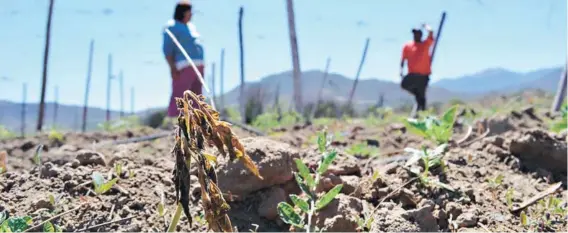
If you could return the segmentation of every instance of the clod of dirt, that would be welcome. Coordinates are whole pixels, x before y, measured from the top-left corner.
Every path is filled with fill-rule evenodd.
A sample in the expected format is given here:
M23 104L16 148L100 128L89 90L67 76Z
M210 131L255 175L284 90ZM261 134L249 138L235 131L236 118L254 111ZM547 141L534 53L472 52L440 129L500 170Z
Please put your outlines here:
M401 215L406 211L399 206L391 208L380 208L372 217L373 221L371 225L370 232L416 232L421 231L417 224L408 220Z
M566 165L567 161L567 144L563 141L559 141L552 137L547 132L537 129L525 132L522 136L512 139L509 147L509 151L520 159L523 167L533 171L540 169L544 169L550 172L558 179L565 183L566 183L566 177L567 169Z
M99 165L106 166L106 161L103 155L100 153L94 151L88 150L80 150L77 154L76 158L82 166L91 165Z
M57 177L62 171L62 169L49 162L45 163L44 163L41 168L41 177L46 178Z
M417 203L416 199L413 193L413 192L406 188L404 188L397 192L396 196L399 202L401 203L403 208L412 208L416 207Z
M452 202L450 202L446 204L445 211L447 213L448 217L451 215L453 220L454 219L455 219L462 214L463 210L462 211L463 207L458 203Z
M266 195L262 200L258 209L258 212L259 216L263 217L270 220L274 220L278 218L278 214L277 209L278 203L286 201L287 197L285 192L282 188L278 187L273 187L264 195Z
M51 203L47 200L38 197L33 199L31 206L32 210L35 211L41 209L52 209L53 207Z
M497 116L487 119L480 120L490 131L489 135L486 136L489 136L498 135L515 129L514 125L511 122L508 116Z
M343 182L341 178L333 174L326 174L321 178L319 183L316 188L316 191L319 192L326 192L333 188L334 187L339 184L342 184Z
M343 185L343 189L342 187L341 193L343 193L348 195L354 192L359 185L361 181L361 179L360 177L351 175L352 176L340 176L341 182Z
M359 199L339 193L333 201L332 201L325 207L317 212L314 218L316 226L317 226L321 229L325 227L324 232L355 232L358 226L356 216L359 216L363 210L363 203Z
M27 141L23 143L20 147L21 150L25 152L26 151L31 149L35 147L36 143L37 142L31 141Z
M333 174L337 176L351 175L355 175L360 176L361 174L361 169L356 158L347 154L338 151L337 155L332 163L324 174ZM319 162L321 158L321 154L313 149L308 149L310 150L305 151L305 160L309 165L310 168L316 169Z
M469 211L464 213L458 216L455 222L458 226L459 227L473 227L477 225L478 218L475 212L475 210L471 210Z
M285 183L293 178L293 173L296 169L293 159L299 157L298 152L287 144L265 138L244 138L241 141L245 148L247 153L257 166L261 175L264 179L262 180L252 174L244 167L243 163L237 162L231 162L219 155L219 165L218 172L219 188L224 192L230 192L240 197L261 189Z
M425 200L420 203L420 208L406 211L401 216L406 219L413 222L417 223L421 231L430 232L434 232L439 231L439 228L436 217L434 217L433 213L435 206L434 202L430 200Z

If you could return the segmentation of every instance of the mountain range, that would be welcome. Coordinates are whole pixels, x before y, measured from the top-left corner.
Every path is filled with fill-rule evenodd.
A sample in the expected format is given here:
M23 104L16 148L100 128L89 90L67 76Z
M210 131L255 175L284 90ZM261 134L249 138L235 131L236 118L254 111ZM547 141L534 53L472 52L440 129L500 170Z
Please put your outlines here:
M525 89L538 89L554 93L563 68L557 67L555 68L546 68L524 73L516 72L500 68L494 68L455 78L446 78L430 84L427 94L429 103L438 102L443 102L453 99L472 100L490 94L508 94ZM388 106L395 106L405 103L412 103L412 96L400 88L399 83L372 78L370 79L359 80L353 102L358 110L377 103L381 95L384 97L384 104ZM292 101L293 92L292 71L287 71L266 76L257 82L246 82L245 87L245 93L251 97L261 98L266 105L273 105L277 93L283 106ZM354 80L345 76L335 73L330 73L323 84L322 99L345 102L353 85ZM318 92L322 86L324 72L317 70L302 71L302 96L304 104L313 103L317 101ZM82 106L66 105L59 105L56 125L61 128L72 129L80 129L82 115ZM13 102L0 100L0 125L4 125L10 130L19 132L20 128L21 104ZM104 121L106 114L106 110L92 107L88 111L88 129L95 129L99 123ZM33 131L37 119L38 103L27 103L26 108L26 119L27 131ZM223 98L225 106L238 105L240 87L235 87L224 95L216 98L217 106ZM53 103L46 103L45 124L46 128L53 124ZM135 114L143 117L156 109L149 109ZM116 120L119 116L119 112L113 111L110 116Z

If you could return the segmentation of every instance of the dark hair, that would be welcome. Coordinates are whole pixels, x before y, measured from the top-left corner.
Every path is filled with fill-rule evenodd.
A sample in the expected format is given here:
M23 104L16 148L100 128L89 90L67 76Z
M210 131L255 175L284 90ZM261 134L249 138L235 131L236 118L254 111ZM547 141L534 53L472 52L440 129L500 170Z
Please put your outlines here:
M188 2L190 1L182 1L177 4L176 5L173 17L175 21L182 21L184 17L185 12L187 11L191 11L192 7L191 3Z

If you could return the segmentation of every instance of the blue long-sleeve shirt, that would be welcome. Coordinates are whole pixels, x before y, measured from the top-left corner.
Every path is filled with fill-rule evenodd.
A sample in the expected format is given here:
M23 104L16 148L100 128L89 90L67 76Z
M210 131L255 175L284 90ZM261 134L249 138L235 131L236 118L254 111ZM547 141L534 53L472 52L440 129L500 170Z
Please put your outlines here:
M176 38L182 47L185 49L189 56L197 66L203 65L204 55L203 47L199 39L200 36L196 29L194 24L190 23L184 24L178 21L170 20L167 24L165 28L169 29ZM162 49L165 56L173 56L176 63L177 70L181 70L186 67L190 65L179 48L175 45L173 41L164 29L163 34L163 45Z

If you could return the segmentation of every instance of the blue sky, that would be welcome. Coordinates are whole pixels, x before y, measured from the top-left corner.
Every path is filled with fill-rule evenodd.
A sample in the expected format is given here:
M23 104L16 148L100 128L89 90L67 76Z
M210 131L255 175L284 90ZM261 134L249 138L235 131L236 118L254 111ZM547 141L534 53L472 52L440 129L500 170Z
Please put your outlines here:
M522 72L562 65L566 60L566 0L434 0L422 1L400 0L364 0L348 1L326 0L295 0L296 24L302 70L323 69L327 57L332 57L330 71L350 77L355 76L366 37L371 39L366 62L361 74L362 79L377 78L396 82L402 45L411 38L410 27L426 22L437 28L442 10L448 13L433 67L433 79L448 78L477 72L487 68L500 67ZM99 0L95 1L77 0L55 0L48 73L47 101L53 101L55 84L59 86L60 102L68 104L83 104L89 42L95 39L95 50L89 106L106 107L107 56L112 52L114 74L124 71L126 106L128 106L131 86L136 88L136 110L167 105L170 93L170 79L167 66L161 53L162 28L173 12L175 0ZM203 38L207 65L206 78L211 72L211 62L219 62L221 49L225 47L225 92L239 84L238 11L240 6L244 6L244 19L245 77L247 81L258 80L264 76L292 69L285 0L193 0L196 12L193 20ZM48 0L0 0L0 99L21 101L21 82L28 82L28 101L39 102ZM118 82L113 82L113 109L119 109Z

